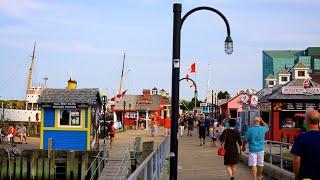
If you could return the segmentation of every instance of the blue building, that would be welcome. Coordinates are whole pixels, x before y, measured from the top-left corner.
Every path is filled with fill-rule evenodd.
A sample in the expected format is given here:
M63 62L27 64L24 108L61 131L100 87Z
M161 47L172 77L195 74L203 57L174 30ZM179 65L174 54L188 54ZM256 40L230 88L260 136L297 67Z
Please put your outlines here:
M65 89L54 89L48 88L44 90L37 103L41 105L41 117L42 115L40 138L40 149L48 149L48 144L50 138L52 141L52 149L57 150L77 150L82 151L91 150L98 142L99 113L102 105L99 89L95 88L87 89L76 89L76 82L70 79L68 82L68 87Z
M301 63L305 64L308 68L309 69L308 73L310 73L311 77L315 79L320 79L320 47L309 47L305 50L264 50L262 54L263 68L263 78L262 76L263 87L267 87L266 83L265 85L265 80L270 74L276 76L279 72L282 69L286 69L288 70L293 68L296 64Z

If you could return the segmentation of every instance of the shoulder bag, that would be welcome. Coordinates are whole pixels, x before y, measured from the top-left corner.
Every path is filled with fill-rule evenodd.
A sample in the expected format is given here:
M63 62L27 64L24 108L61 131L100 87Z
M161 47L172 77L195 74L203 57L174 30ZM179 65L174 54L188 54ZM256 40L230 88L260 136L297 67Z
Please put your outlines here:
M221 156L225 156L225 147L224 147L226 139L227 130L226 129L224 141L223 142L221 146L222 147L219 147L218 151L218 155Z

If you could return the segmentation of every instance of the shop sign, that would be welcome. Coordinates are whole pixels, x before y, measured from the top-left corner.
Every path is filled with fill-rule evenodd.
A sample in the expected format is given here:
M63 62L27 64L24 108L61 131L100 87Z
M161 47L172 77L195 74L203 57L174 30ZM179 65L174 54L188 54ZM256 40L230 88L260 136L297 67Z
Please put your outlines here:
M272 109L275 111L288 110L288 111L299 110L305 110L309 108L313 108L317 109L316 108L320 109L320 103L316 104L317 103L284 103L276 102L278 103L273 103L273 105Z
M44 104L43 103L42 108L46 108L61 109L71 109L86 108L88 107L88 104L84 104L70 103L66 103L60 102L62 103L56 103Z
M305 94L312 95L320 95L320 88L318 87L305 88L301 86L286 86L282 87L282 94L294 94L298 95L296 94L307 95Z
M209 105L206 103L200 103L200 107L207 107Z

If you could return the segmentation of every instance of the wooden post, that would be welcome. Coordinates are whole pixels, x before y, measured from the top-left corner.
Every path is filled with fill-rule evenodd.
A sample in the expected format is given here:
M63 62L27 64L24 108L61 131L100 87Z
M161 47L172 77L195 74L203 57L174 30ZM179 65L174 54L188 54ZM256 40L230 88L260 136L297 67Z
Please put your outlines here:
M48 158L50 159L52 151L52 148L53 142L52 138L48 138Z
M52 151L51 154L51 158L49 160L50 171L49 172L50 180L54 180L55 178L55 151Z
M22 157L22 179L25 179L23 180L28 179L29 179L28 175L28 171L30 170L28 166L28 159L30 158L26 157Z
M16 157L15 160L15 175L14 179L21 179L21 159L23 158L19 157Z
M86 172L88 167L89 157L88 152L83 152L82 155L81 170L81 177L83 177L85 172Z
M31 152L30 163L30 179L34 180L35 178L36 180L36 176L37 170L36 172L37 168L37 164L38 156L37 152L33 152L35 151Z
M44 169L43 176L45 177L42 177L46 180L49 179L50 171L49 167L50 169L49 162L49 158L50 157L44 159Z
M9 163L10 169L9 168L10 172L9 170L9 176L12 178L10 179L14 179L13 174L14 176L14 162L15 158L10 157L10 165Z
M43 162L43 158L39 158L37 162L37 166L38 164L37 169L37 178L38 180L42 180L43 172L43 164L44 166Z
M1 160L1 164L2 162L1 167L1 180L7 180L8 178L7 174L8 164L8 158L6 157L2 157Z
M73 174L74 177L74 173L75 172L73 172L75 160L75 151L68 151L67 154L67 173L66 171L67 179L70 180L68 179L73 179L75 178L70 175ZM72 171L73 173L71 173Z
M73 169L72 167L73 175L73 179L80 179L78 178L79 172L78 173L79 162L79 158L77 157L80 157L75 155L79 155L79 153L75 154L75 152L72 158L74 159L72 159L73 163Z

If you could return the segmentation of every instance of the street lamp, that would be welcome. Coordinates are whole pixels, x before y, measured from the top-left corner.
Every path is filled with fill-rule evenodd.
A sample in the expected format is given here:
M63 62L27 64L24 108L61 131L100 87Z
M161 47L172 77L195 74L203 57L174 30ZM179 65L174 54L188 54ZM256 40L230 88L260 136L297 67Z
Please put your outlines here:
M193 107L196 107L196 100L198 96L197 86L195 82L195 81L188 77L184 77L186 78L181 78L179 81L179 82L183 80L187 80L188 82L188 80L192 81L195 88L194 92L195 106Z
M172 112L171 117L172 119L171 124L171 128L170 155L170 180L177 180L177 172L178 150L178 141L177 137L178 127L179 103L179 90L180 68L180 52L181 30L183 23L189 15L197 11L202 10L207 10L213 12L217 14L224 20L227 30L227 36L225 42L225 52L230 55L233 51L233 43L232 39L230 35L230 29L229 24L225 16L219 11L213 8L209 7L198 7L193 9L188 12L181 18L181 14L182 6L181 4L174 4L173 7L174 16L173 19L173 42L172 65Z
M106 131L106 105L107 97L108 96L104 95L102 97L103 111L103 113L104 117L103 115L104 127L104 143L105 145Z

